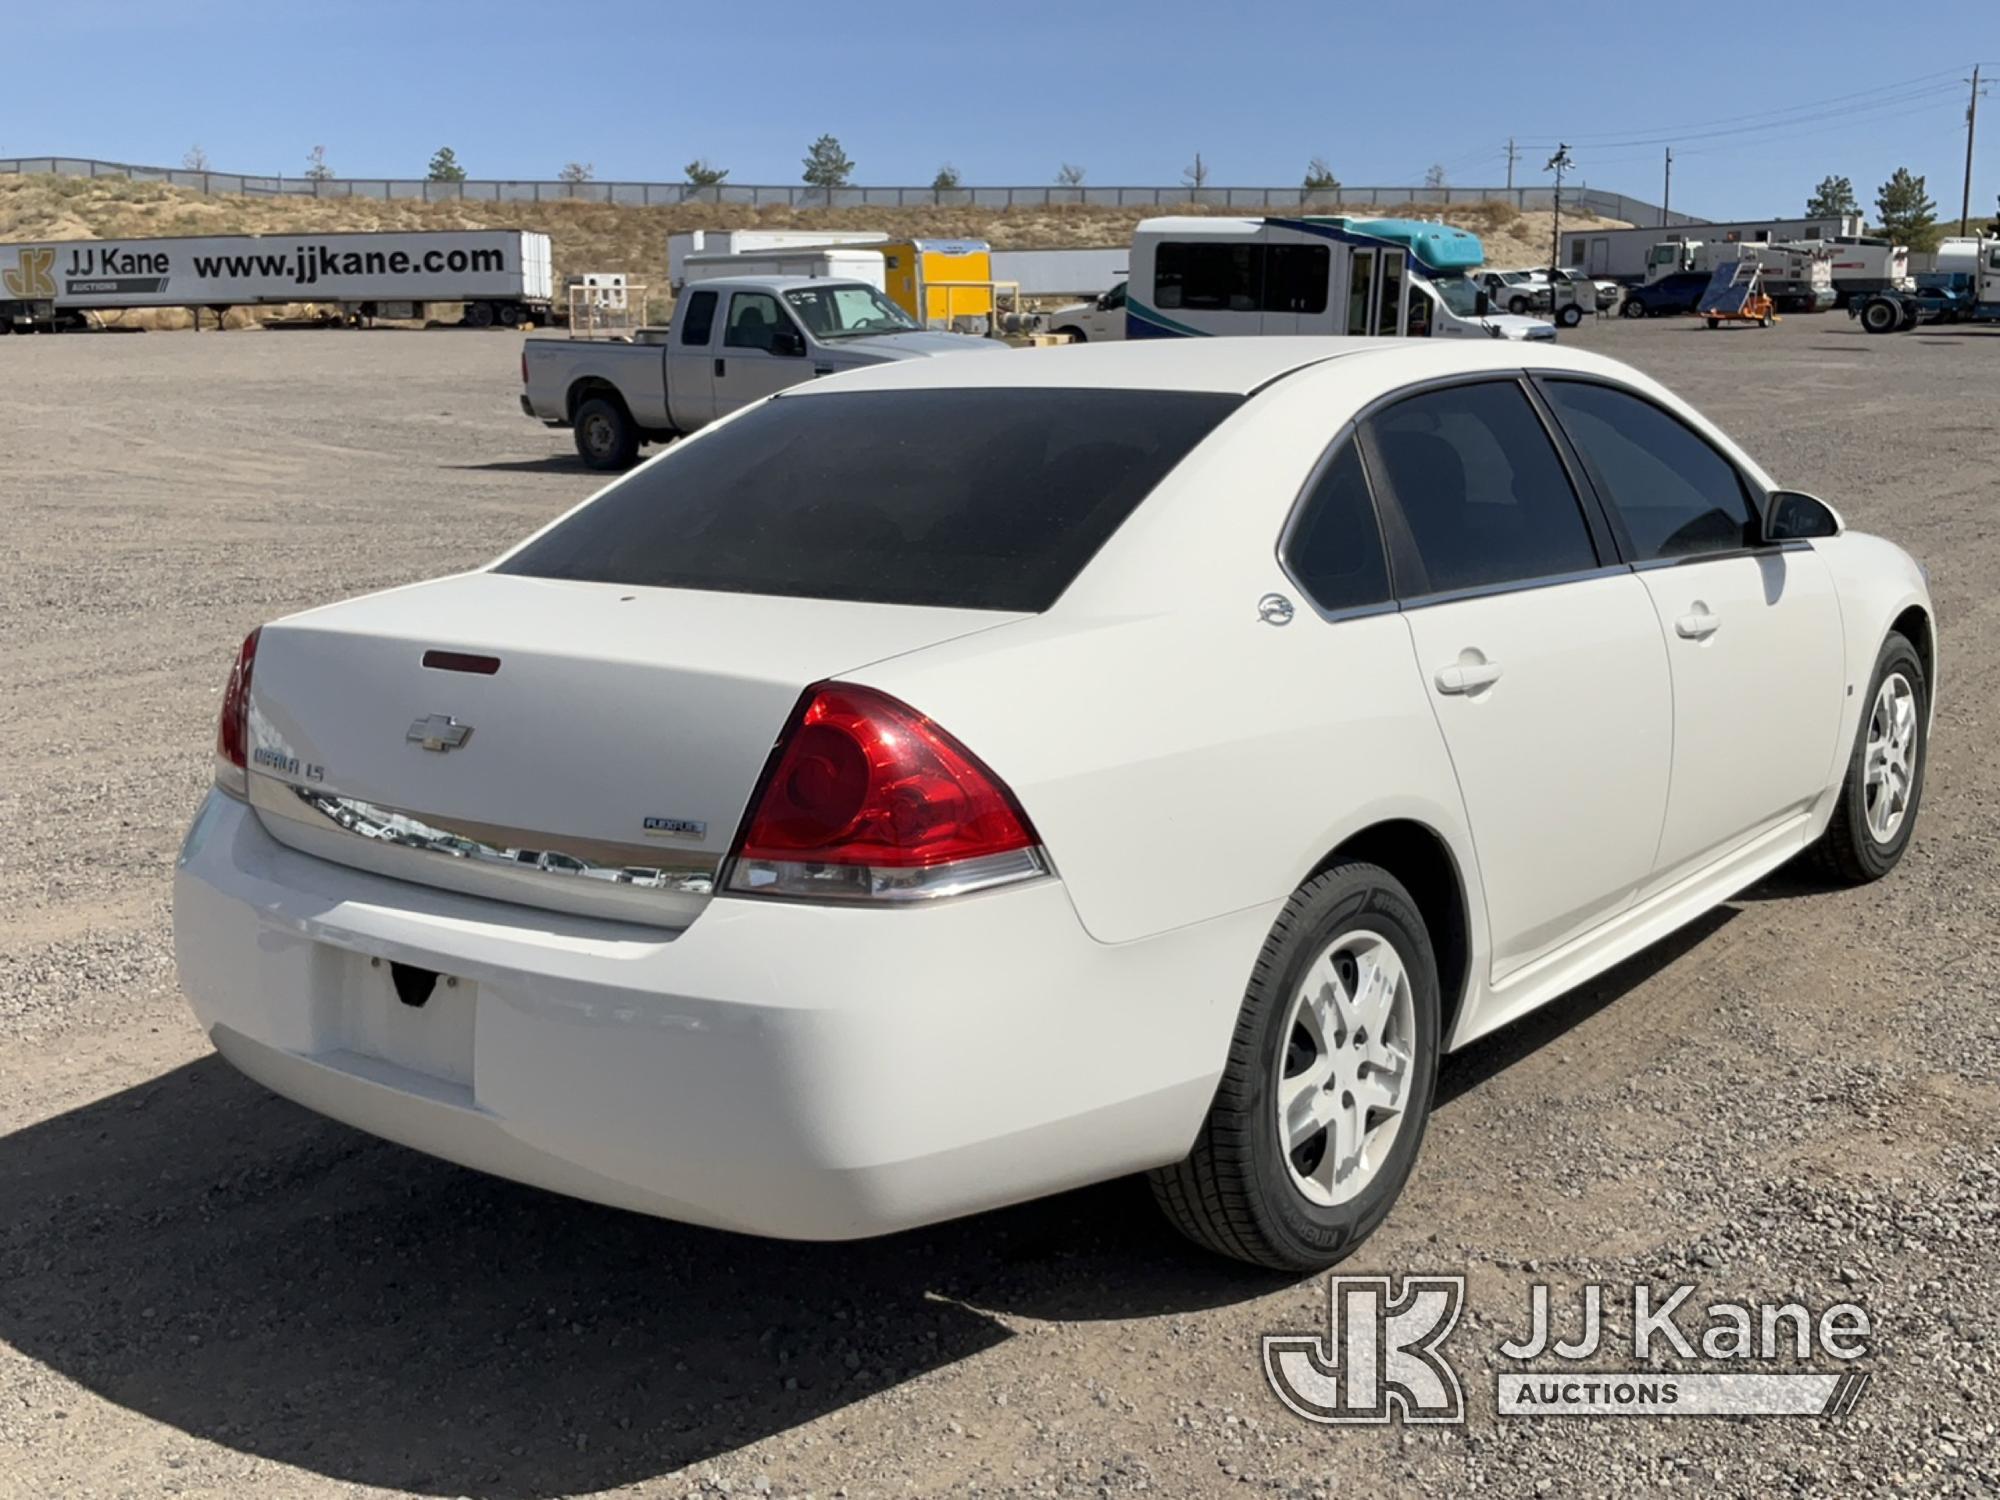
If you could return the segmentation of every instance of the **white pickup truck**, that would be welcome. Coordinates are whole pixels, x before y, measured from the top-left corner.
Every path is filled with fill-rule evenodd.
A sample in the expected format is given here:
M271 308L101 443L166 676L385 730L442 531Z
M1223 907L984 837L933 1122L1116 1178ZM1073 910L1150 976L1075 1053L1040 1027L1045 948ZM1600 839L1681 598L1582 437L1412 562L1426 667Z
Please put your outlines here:
M633 341L530 337L523 347L521 409L549 426L573 428L578 454L592 470L619 471L635 463L641 443L669 441L785 388L818 377L881 362L959 353L1005 352L1007 345L977 337L925 330L879 290L863 283L796 276L747 276L702 281L681 292L669 328L640 330Z

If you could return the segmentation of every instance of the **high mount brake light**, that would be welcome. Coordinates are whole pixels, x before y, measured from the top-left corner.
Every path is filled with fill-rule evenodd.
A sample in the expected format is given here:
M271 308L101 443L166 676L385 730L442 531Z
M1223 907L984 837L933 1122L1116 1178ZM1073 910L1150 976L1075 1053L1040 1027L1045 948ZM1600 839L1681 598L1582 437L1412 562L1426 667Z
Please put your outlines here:
M886 694L849 684L826 683L808 691L775 748L732 855L727 889L739 893L883 903L916 901L1029 879L1050 873L1037 836L1009 789L960 742L926 717Z
M247 796L248 716L252 677L261 627L245 636L232 668L223 698L217 726L215 780L217 787L238 796Z

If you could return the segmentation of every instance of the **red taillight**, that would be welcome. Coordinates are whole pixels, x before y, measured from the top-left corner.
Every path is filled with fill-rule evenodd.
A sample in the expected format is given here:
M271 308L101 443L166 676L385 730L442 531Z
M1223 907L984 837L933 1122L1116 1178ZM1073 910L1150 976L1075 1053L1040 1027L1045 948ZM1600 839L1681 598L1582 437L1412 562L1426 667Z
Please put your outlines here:
M216 777L218 785L241 794L247 788L248 713L252 676L261 627L253 630L245 637L231 671L223 698L218 723L216 747Z
M932 721L891 697L867 688L833 682L810 691L780 741L734 851L731 890L848 899L898 900L946 894L1047 873L1035 832L1005 786L966 748Z

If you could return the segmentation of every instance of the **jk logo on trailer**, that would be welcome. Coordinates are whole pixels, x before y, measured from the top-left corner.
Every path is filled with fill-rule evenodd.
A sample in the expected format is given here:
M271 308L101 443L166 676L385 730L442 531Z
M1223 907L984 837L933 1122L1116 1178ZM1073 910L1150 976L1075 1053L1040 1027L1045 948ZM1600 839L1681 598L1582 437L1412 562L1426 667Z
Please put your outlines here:
M56 255L53 249L25 246L17 252L16 267L0 273L0 280L13 297L28 300L53 298L56 294L55 280L52 273Z
M1306 1420L1326 1424L1381 1424L1397 1414L1404 1423L1462 1423L1465 1403L1457 1374L1438 1351L1457 1323L1465 1297L1464 1276L1412 1276L1404 1278L1398 1296L1389 1277L1329 1277L1329 1330L1327 1335L1266 1335L1262 1341L1264 1371L1274 1391L1289 1409Z

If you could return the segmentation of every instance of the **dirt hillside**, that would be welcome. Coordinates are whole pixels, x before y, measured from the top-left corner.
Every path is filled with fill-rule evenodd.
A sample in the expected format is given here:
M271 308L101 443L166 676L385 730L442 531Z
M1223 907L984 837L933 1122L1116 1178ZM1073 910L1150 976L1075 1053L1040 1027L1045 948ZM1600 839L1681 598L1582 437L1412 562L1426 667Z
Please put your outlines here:
M372 230L427 230L502 227L543 230L552 238L556 277L585 270L624 271L659 287L664 281L665 236L680 229L741 227L886 229L916 235L983 238L999 249L1126 245L1137 222L1160 209L1063 206L1004 210L954 207L822 209L703 204L639 207L580 202L506 203L392 201L205 195L192 190L116 179L0 176L0 241L248 233L279 234ZM1552 228L1549 213L1521 213L1505 203L1488 202L1444 208L1444 221L1479 233L1491 264L1506 266L1545 260ZM1364 205L1314 207L1317 212L1393 213ZM1575 228L1620 227L1616 221L1569 217Z

